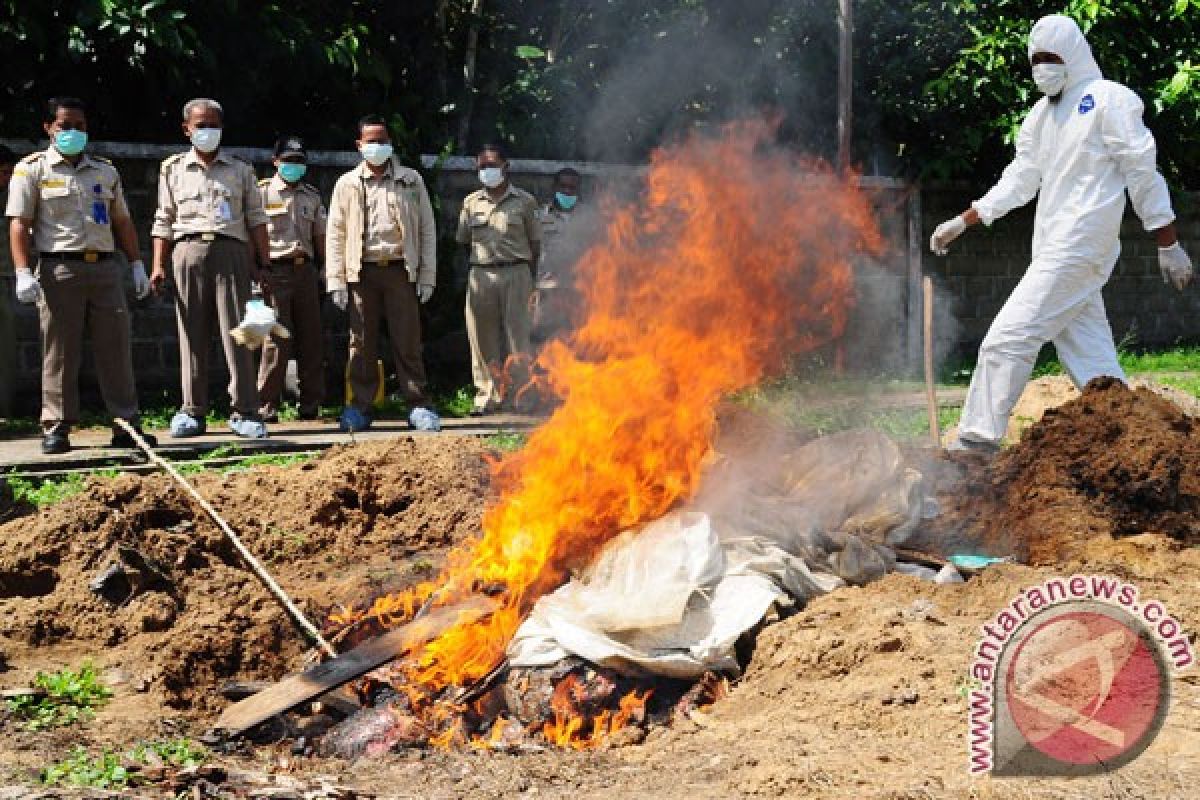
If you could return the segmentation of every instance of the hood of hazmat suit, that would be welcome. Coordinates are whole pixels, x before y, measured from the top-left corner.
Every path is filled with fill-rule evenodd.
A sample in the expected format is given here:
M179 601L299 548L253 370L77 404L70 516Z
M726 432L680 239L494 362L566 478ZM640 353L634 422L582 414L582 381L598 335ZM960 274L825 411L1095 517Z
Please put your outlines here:
M1015 156L997 184L982 198L972 204L986 225L1038 196L1032 259L1042 267L1091 265L1106 278L1119 257L1119 228L1124 211L1126 189L1147 231L1158 229L1175 220L1166 183L1157 170L1155 140L1142 121L1143 103L1133 91L1104 77L1077 22L1061 14L1041 18L1031 30L1027 52L1051 52L1061 57L1067 68L1067 85L1057 98L1042 97L1025 118L1018 135Z

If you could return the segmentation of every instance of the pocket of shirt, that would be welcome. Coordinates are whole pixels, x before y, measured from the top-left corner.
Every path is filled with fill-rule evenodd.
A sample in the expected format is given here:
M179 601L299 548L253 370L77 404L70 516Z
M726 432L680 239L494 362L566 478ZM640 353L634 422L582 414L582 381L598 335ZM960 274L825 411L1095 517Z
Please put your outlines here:
M40 196L42 200L50 202L59 202L71 196L71 190L67 185L61 186L44 186L39 188Z

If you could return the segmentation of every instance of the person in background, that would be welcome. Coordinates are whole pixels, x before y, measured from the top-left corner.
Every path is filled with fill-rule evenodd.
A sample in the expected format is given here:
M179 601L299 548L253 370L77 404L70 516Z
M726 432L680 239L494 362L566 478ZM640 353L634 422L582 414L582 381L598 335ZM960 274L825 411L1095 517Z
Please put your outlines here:
M356 145L364 162L338 178L330 202L326 287L337 307L350 313L349 375L350 399L339 420L340 429L349 433L367 429L372 424L371 405L381 386L377 366L380 322L386 319L400 391L410 408L409 421L414 428L428 430L440 429L440 420L430 407L422 349L419 305L430 301L436 285L436 232L432 207L423 179L416 170L403 166L393 152L388 125L382 116L367 115L358 122Z
M531 353L530 334L534 278L540 256L542 234L535 199L527 192L512 185L508 175L508 162L500 145L490 144L482 147L477 157L478 176L483 187L464 198L456 235L458 243L469 246L469 270L465 313L476 393L471 414L477 417L498 408L502 400L494 369L500 369L507 363L511 372L508 377L518 389L526 383L526 366Z
M967 228L981 222L988 225L1037 196L1032 263L996 317L982 343L957 434L946 448L993 454L998 450L1010 415L1027 382L1041 347L1050 340L1074 383L1081 388L1096 376L1113 376L1124 381L1101 293L1121 253L1119 237L1127 190L1135 211L1156 239L1162 278L1182 291L1192 278L1192 263L1178 241L1168 188L1156 165L1156 141L1143 122L1143 103L1132 90L1104 78L1079 27L1071 18L1053 14L1035 23L1027 47L1034 82L1043 95L1022 122L1014 158L996 185L966 211L938 226L931 238L931 250L942 255Z
M135 292L140 300L151 288L141 259L135 227L128 211L119 174L110 162L87 154L88 129L85 105L77 98L59 97L48 101L43 128L52 146L23 158L13 170L5 214L10 217L10 248L15 270L16 299L22 303L37 303L42 337L42 452L51 455L70 450L69 431L80 418L78 375L82 360L85 325L90 335L101 393L110 416L128 421L140 433L138 402L132 362L130 315L125 296L123 265L114 257L118 246L131 265ZM112 447L135 447L132 437L123 429L114 426ZM154 437L143 434L148 443L155 444Z
M258 380L260 414L265 422L276 422L286 376L287 364L294 346L296 351L300 394L299 418L316 419L324 392L319 276L316 263L325 259L326 210L316 187L303 181L307 167L307 155L302 139L287 135L276 142L274 148L275 176L259 181L259 190L267 219L270 251L270 300L279 321L291 333L287 339L272 335L264 345Z
M182 406L169 425L171 436L181 438L203 435L209 403L209 354L214 334L220 339L231 378L229 388L233 408L228 425L237 435L247 438L265 438L268 432L259 415L259 405L252 352L237 345L231 335L250 296L252 278L265 285L270 264L267 221L253 168L246 162L220 151L224 110L216 100L195 97L183 106L183 133L192 143L191 150L166 158L161 165L158 188L158 205L153 222L154 258L151 282L157 291L164 290L168 258L173 266L182 374ZM213 332L214 317L218 330Z
M552 199L538 210L538 218L542 228L542 241L540 267L537 275L531 334L535 342L544 342L570 327L574 302L573 268L584 243L577 222L587 214L579 212L581 173L567 166L555 174Z

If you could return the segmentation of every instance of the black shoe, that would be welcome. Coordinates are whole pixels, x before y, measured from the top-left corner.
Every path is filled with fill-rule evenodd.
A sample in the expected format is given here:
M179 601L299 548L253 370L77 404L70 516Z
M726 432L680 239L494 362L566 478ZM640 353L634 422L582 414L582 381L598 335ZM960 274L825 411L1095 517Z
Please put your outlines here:
M110 447L114 448L129 449L138 449L138 446L131 435L123 429L114 429L110 443ZM156 437L142 430L139 425L134 428L152 449L158 445Z
M482 417L487 413L485 409L476 407L469 412L469 417Z
M71 450L71 446L67 435L63 433L45 433L42 438L41 449L43 453L48 455L65 453Z

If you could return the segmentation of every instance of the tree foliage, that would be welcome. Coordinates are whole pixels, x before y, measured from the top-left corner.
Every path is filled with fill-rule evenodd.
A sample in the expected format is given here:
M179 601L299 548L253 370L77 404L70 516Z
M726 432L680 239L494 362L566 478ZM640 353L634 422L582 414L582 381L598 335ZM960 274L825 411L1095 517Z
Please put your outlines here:
M299 132L317 147L348 147L358 115L378 111L390 116L405 155L470 149L498 137L520 156L639 161L662 140L748 113L777 117L782 140L821 156L833 156L836 108L837 0L408 0L249 2L245 0L0 0L0 36L6 43L6 78L0 110L0 132L8 136L36 135L41 101L53 94L77 94L90 102L96 135L114 140L179 141L179 108L192 95L214 95L226 106L229 143L265 146L283 132ZM1142 94L1168 170L1192 186L1200 185L1200 149L1194 147L1200 106L1200 0L1070 0L1048 6L1035 0L855 0L855 159L868 171L942 177L992 177L1009 155L1013 131L1035 98L1024 42L1034 19L1051 11L1066 11L1081 22L1107 75ZM465 66L474 60L473 80L464 79Z

